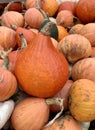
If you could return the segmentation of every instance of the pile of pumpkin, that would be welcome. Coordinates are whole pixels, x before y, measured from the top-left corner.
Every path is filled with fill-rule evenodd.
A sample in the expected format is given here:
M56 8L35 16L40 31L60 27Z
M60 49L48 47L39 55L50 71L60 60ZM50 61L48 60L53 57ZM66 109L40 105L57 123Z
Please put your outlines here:
M5 4L5 3L0 5L0 9L2 12L0 18L0 129L5 130L69 130L90 130L91 123L95 120L95 56L95 7L92 5L95 5L95 0L78 0L74 1L66 0L27 0L23 2L12 2Z

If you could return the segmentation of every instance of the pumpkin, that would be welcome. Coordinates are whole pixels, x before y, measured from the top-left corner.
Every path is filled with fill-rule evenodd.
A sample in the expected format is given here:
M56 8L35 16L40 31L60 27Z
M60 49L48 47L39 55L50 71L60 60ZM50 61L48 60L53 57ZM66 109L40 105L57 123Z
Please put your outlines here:
M93 81L95 81L94 70L95 72L95 58L93 57L91 58L90 56L89 58L85 58L78 61L73 65L71 72L71 76L74 81L79 79L86 78L84 79L89 79Z
M82 130L81 126L80 126L76 120L70 115L64 115L66 116L62 116L56 120L49 126L43 128L42 130Z
M0 75L1 73L0 80L0 101L4 101L8 99L13 95L14 95L17 89L17 82L16 78L8 69L8 62L5 56L4 57L4 61L1 67L0 68ZM1 57L3 57L3 51L1 51L0 54Z
M87 23L94 22L95 18L95 7L92 5L95 5L95 0L88 1L86 0L79 0L76 7L76 14L78 18L82 21L82 23L86 24ZM82 5L86 4L85 5L85 6Z
M42 14L38 9L34 7L35 8L30 8L26 10L25 15L24 14L25 21L31 28L35 28L38 29L43 22L44 20L44 18Z
M67 10L71 11L74 16L75 14L76 3L73 1L66 1L62 2L61 4L59 4L58 8L57 13L63 10Z
M58 93L53 96L54 97L63 98L63 104L64 110L67 110L68 108L68 102L69 90L72 84L73 84L73 80L70 80L68 79L63 87ZM52 104L51 106L50 104L50 108L51 112L59 112L60 111L60 107L61 106Z
M16 25L18 27L23 27L25 23L24 18L22 14L16 11L6 11L8 12L4 12L1 17L1 24L11 28L11 25Z
M49 0L51 1L47 0L42 0L42 8L46 13L49 17L54 16L58 8L58 2L55 0Z
M85 58L91 56L92 52L91 44L90 43L88 39L81 35L77 34L72 34L67 36L66 36L59 42L58 46L59 50L63 53L70 63L74 63L80 59Z
M93 120L94 118L95 120L95 97L94 99L95 95L95 82L92 81L88 79L80 79L76 81L75 81L70 88L69 93L69 109L73 117L77 120L83 122L89 122Z
M70 34L79 34L82 29L83 25L84 26L81 22L80 24L76 24L70 28L69 33Z
M95 33L95 23L87 23L89 24L85 24L81 30L79 32L80 35L84 36L90 41L91 45L91 46L95 46L95 37L94 39Z
M15 75L23 90L27 93L34 96L48 98L46 97L50 97L57 93L63 86L67 80L68 79L69 71L69 66L67 61L65 57L56 49L52 43L50 35L50 26L52 29L52 24L51 26L49 25L46 29L46 25L45 27L45 31L43 27L40 31L29 45L23 50L22 50L17 58L16 64L15 67ZM53 24L55 23L50 23Z
M25 3L26 10L27 9L36 7L36 0L26 0ZM41 9L42 7L42 0L38 0L38 2Z
M0 26L0 47L1 45L4 49L5 50L9 50L7 49L14 48L16 45L16 40L15 35L16 37L16 32L10 28L4 26Z
M41 98L38 98L28 97L22 100L18 103L17 104L15 107L11 117L11 121L12 125L15 130L30 130L28 129L35 130L40 130L47 122L49 118L49 108L46 102L45 103L45 99Z
M73 14L68 10L63 10L59 12L58 12L56 16L56 20L57 24L62 26L65 27L72 26L74 21L73 22L74 19Z

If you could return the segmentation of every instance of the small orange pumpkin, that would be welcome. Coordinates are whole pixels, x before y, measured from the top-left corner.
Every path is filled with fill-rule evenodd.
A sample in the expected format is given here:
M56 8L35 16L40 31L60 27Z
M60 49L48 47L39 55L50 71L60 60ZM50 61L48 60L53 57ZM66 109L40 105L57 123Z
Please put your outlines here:
M79 0L76 6L76 14L79 19L84 23L87 24L85 23L89 23L94 22L95 18L95 7L92 5L95 5L95 0L89 0L91 1L87 0L89 1L85 0ZM85 6L82 5L86 4L85 5Z
M0 101L4 101L9 99L10 97L14 95L17 89L17 82L16 78L8 69L9 62L7 61L6 57L3 57L3 50L2 53L0 51L0 56L4 58L3 62L3 64L2 61L1 61L0 65L2 63L2 64L0 67Z
M3 13L1 17L1 21L2 25L4 25L11 28L11 25L16 25L18 27L23 27L25 23L24 18L24 16L20 13L16 11L8 11L4 13Z
M89 24L85 24L79 32L80 35L84 36L90 41L91 45L91 46L95 46L95 23L87 23Z
M10 28L4 26L0 26L0 47L1 45L4 49L5 50L9 50L7 49L14 48L16 45L16 39L15 35L16 37L16 32Z
M54 16L58 8L58 2L55 0L49 0L51 1L47 0L42 0L42 8L46 13L48 16Z
M45 103L45 99L38 98L28 97L22 100L16 105L11 117L11 121L12 125L15 130L30 130L28 129L35 130L40 130L47 122L49 118L49 108L46 102Z
M26 10L25 15L24 14L25 21L31 28L35 28L38 29L43 22L44 20L44 18L42 14L38 9L34 7L35 8L30 8Z
M89 79L95 82L95 78L94 74L95 72L95 57L88 57L90 58L85 58L78 61L73 65L71 72L71 76L74 81L78 80L79 79L86 78L84 79Z
M27 9L36 7L36 0L26 0L25 3L26 10ZM41 9L42 7L42 0L38 0L38 2Z
M63 10L67 10L71 11L73 15L75 15L76 3L73 1L66 1L62 2L61 4L59 4L58 8L57 13Z
M69 29L69 34L79 34L82 29L82 28L84 25L80 23L81 24L77 24L71 27L70 31Z
M77 34L72 34L67 36L66 36L59 42L58 46L59 50L63 53L70 63L74 63L80 59L85 58L91 56L92 52L91 44L90 43L88 39L81 35Z
M56 17L56 21L58 25L60 25L64 27L72 26L74 21L73 22L74 19L73 14L68 10L63 10L59 12L58 12Z
M69 109L73 117L77 120L83 122L89 122L95 119L95 82L92 81L88 79L80 79L76 81L75 81L70 88L69 95Z

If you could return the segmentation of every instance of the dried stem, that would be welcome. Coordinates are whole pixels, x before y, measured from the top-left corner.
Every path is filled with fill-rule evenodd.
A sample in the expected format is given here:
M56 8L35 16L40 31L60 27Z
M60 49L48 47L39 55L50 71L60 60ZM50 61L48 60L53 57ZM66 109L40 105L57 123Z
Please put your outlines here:
M20 33L19 34L21 41L22 44L20 49L22 50L23 49L27 47L27 42L22 32Z
M49 123L44 126L45 127L47 127L51 125L51 123L52 125L54 121L58 118L59 118L59 115L60 117L64 109L63 102L64 99L60 98L48 98L50 99L46 99L46 103L49 105L54 104L59 105L61 107L61 111L58 113L57 114L52 120L48 122Z
M7 51L1 50L0 52L0 56L4 61L4 62L2 66L2 68L7 69L8 69L9 64L9 60L8 55L12 50L12 48L11 48Z

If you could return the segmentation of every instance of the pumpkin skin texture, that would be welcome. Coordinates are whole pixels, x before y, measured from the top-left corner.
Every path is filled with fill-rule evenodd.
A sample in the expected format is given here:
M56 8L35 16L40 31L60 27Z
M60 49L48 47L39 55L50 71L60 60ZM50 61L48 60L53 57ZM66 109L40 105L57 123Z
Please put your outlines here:
M58 46L59 50L63 53L70 63L74 63L79 60L87 57L91 56L92 52L91 44L90 43L88 39L81 35L77 34L72 34L67 36L66 36L59 42Z
M17 59L15 67L15 74L24 91L29 94L35 96L40 97L44 97L44 98L53 96L56 93L61 89L67 80L68 78L69 72L69 68L68 63L64 56L59 52L57 50L52 43L50 36L47 36L39 32L35 38L33 39L32 43L27 46L24 50L22 50Z
M91 1L87 0L89 1L85 0L79 0L78 4L77 2L76 10L76 14L79 19L84 23L89 23L94 21L95 19L95 6L92 5L95 5L95 0L89 0ZM83 6L84 5L86 6Z
M10 28L4 26L0 26L0 46L4 48L4 50L9 50L7 49L14 48L16 45L16 32Z
M80 79L76 81L75 81L70 88L69 95L69 109L73 117L77 120L83 122L88 122L93 120L94 118L95 120L95 82L92 81L88 79Z
M84 25L80 23L81 24L75 24L74 27L73 25L69 31L69 34L79 34L80 31Z
M47 122L49 118L49 108L45 101L45 99L37 98L28 97L26 98L21 101L16 105L12 115L11 118L12 125L15 130L40 130Z
M23 27L25 23L24 18L22 14L16 11L10 11L3 13L1 17L1 21L2 21L4 25L10 28L11 28L11 25L16 25L18 27Z
M91 80L95 82L95 74L94 76L95 70L95 57L91 57L93 58L90 57L89 58L85 58L80 60L73 65L71 72L71 76L74 81L78 80L79 79L83 79L83 78Z
M95 46L95 23L87 23L89 24L85 24L79 32L79 34L85 37L90 41L91 45L91 46Z
M4 101L9 99L10 97L14 95L17 89L17 81L14 75L8 70L1 67L0 68L0 101Z

